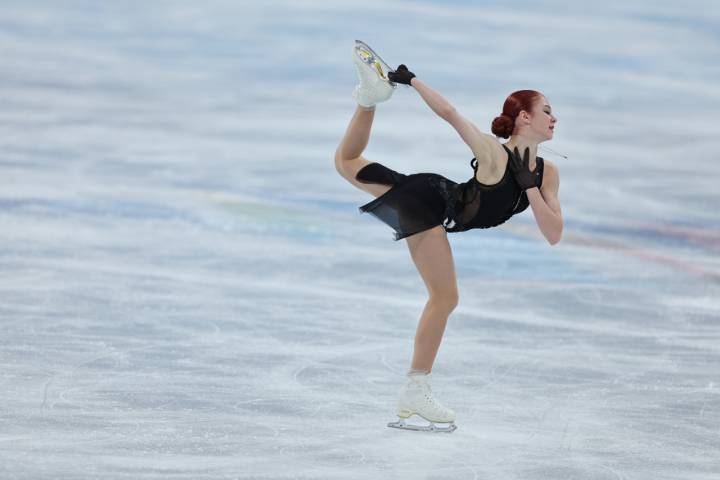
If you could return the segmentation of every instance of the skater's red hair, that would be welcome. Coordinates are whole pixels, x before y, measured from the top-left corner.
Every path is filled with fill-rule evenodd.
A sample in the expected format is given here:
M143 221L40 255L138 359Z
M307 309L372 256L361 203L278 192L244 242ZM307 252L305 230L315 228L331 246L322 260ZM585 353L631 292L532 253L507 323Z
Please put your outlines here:
M520 112L524 110L529 113L532 113L533 107L536 100L542 96L540 92L532 90L521 90L512 93L506 100L503 106L502 114L493 120L491 128L492 133L501 138L509 138L513 133L515 125L515 121Z

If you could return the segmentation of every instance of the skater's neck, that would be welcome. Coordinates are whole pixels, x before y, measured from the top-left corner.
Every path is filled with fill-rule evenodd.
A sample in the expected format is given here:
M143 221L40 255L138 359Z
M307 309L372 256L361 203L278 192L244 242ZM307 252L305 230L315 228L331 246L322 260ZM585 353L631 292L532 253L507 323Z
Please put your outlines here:
M530 152L529 158L532 166L534 164L537 153L538 146L539 142L531 138L519 134L511 136L505 144L506 147L512 151L517 147L518 150L521 156L522 157L526 148L528 148Z

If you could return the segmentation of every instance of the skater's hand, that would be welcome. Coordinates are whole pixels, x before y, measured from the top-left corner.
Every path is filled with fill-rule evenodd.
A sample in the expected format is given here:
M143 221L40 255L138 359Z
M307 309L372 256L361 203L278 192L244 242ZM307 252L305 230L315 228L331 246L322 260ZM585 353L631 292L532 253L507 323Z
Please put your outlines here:
M520 153L517 147L515 147L510 159L510 168L514 175L516 181L523 191L538 186L537 183L539 179L539 172L537 172L537 164L535 170L531 171L529 168L529 148L525 149L523 157L520 157Z
M388 77L391 82L404 84L407 85L411 85L411 81L415 76L415 74L409 71L407 67L403 63L393 72L388 72Z

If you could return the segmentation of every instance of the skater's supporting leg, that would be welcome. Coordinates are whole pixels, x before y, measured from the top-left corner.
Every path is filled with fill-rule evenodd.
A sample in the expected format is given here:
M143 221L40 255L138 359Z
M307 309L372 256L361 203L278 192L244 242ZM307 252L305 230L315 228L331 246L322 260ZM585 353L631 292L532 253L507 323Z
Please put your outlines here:
M458 303L458 292L453 258L447 235L442 226L439 226L406 238L408 246L413 260L426 285L429 297L419 321L416 332L413 357L411 368L417 370L430 372L440 345L448 318Z
M357 172L371 162L361 155L368 143L375 112L374 109L368 110L358 105L343 138L335 153L335 166L338 173L351 183L358 188L367 192L376 197L381 195L392 187L386 185L362 183L356 180Z

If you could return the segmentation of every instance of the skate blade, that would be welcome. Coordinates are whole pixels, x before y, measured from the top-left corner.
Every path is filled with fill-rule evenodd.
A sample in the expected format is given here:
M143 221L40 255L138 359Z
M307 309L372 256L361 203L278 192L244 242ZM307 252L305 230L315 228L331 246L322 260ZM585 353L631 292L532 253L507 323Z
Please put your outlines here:
M427 425L419 425L408 423L402 417L397 421L388 423L387 426L391 428L396 428L405 430L418 431L437 433L451 433L457 429L457 427L454 423L442 424L446 426L441 427L432 422Z
M395 86L395 84L389 80L386 74L388 72L394 71L373 49L363 42L359 40L355 40L356 44L355 49L359 57L363 62L376 69L379 76L393 86Z

